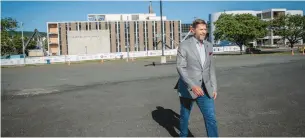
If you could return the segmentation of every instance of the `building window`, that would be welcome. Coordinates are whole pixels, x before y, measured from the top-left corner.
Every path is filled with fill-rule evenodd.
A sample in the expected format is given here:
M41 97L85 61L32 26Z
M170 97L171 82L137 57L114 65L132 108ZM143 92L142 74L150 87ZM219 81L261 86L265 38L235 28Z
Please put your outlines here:
M67 34L65 34L66 46L66 54L68 55L69 54L68 51L69 47L68 46L68 36L67 31L68 31L67 29L65 33ZM70 31L71 29L70 24L68 23L66 24L67 28L69 28Z
M181 30L182 33L188 33L191 26L191 24L181 24L182 27ZM178 30L180 30L180 27L178 27ZM179 25L178 24L178 26L179 26Z
M129 23L128 22L124 22L124 26L125 30L124 29L125 41L125 45L126 49L128 46L128 42L129 42L128 38L130 38L128 36L129 32L128 34L129 27L128 29Z
M143 24L144 28L143 26L144 32L144 49L145 51L148 50L148 26L147 21L144 21Z
M117 52L120 52L120 46L121 48L120 41L120 27L119 22L115 22L116 34L116 40L117 48Z
M61 33L62 33L61 29L62 29L60 24L58 24L59 26L59 34L58 32L59 36L59 47L60 51L59 54L62 55L62 46Z
M136 35L135 40L135 51L138 51L139 49L139 24L138 26L139 22L137 21L135 22L135 26L136 30L135 28L136 32L135 30L135 37Z
M263 19L271 19L271 12L264 12L266 13L262 13Z
M153 51L154 49L154 42L155 36L155 32L154 25L155 27L154 21L152 21L151 26L151 31L152 29L151 34L152 34L151 37L152 35L152 39Z
M112 32L111 29L109 29L110 40L111 40L111 34L112 34ZM107 26L109 25L110 26L111 24L109 22L106 23ZM110 27L109 27L110 28Z
M285 12L283 11L277 11L273 12L273 18L277 18L283 15L285 15Z
M173 29L172 26L173 28L172 24L173 26L173 22L171 21L169 21L169 25L170 29L169 32L170 32L168 37L170 38L170 45L169 46L172 50L173 39L172 34L173 36L173 31L172 33Z
M155 33L154 42L155 50L158 50L158 46L157 48L158 42L158 38L160 34L158 34L158 25L157 25L159 21L156 21L154 24Z
M257 16L260 20L262 15L261 13L258 13Z
M178 40L176 41L180 42L181 40L181 33L180 29L182 29L181 26L181 22L179 20L178 25Z

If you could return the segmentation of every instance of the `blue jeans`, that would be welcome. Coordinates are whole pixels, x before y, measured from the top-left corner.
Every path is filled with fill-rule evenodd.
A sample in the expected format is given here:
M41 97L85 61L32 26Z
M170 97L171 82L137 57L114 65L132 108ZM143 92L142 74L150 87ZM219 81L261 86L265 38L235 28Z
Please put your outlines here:
M188 124L191 110L192 110L193 103L196 102L203 116L208 137L218 137L218 133L216 121L214 103L214 99L207 96L207 94L204 94L204 96L201 96L194 100L186 98L180 97L180 102L181 106L180 113L180 137L187 137L188 135Z

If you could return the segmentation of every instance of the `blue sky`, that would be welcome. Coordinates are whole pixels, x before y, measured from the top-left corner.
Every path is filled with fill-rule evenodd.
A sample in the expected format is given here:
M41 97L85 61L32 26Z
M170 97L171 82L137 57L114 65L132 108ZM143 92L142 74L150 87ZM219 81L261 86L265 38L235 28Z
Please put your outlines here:
M111 14L120 13L147 13L148 11L149 1L121 1L123 2L115 1L111 2L105 1L65 1L15 1L1 1L1 17L10 17L14 18L18 21L24 23L24 31L33 31L36 27L41 32L46 32L46 22L67 21L82 21L87 20L87 14L98 13L102 14L113 13ZM207 20L210 13L223 11L236 10L264 10L274 8L285 8L289 10L303 10L305 14L305 1L265 1L234 1L230 2L226 1L225 2L191 1L163 1L163 15L172 20L176 19L180 20L184 23L190 23L194 17L198 17ZM159 1L152 1L153 7L155 13L160 17Z

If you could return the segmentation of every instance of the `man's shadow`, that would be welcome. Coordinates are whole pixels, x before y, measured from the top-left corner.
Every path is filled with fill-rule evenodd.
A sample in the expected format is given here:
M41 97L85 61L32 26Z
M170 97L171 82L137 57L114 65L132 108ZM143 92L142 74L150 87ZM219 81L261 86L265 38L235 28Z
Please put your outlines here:
M179 130L180 131L179 121L180 119L180 115L173 111L174 110L168 109L164 109L163 107L157 106L157 110L152 111L152 116L155 121L161 126L165 128L170 134L173 137L179 137L179 135L175 130L175 128ZM194 137L190 131L189 132L188 137Z

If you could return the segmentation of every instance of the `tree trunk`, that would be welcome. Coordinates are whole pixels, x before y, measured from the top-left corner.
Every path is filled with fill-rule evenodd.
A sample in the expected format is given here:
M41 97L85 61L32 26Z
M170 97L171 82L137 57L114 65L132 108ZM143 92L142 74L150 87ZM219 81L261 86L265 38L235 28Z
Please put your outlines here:
M291 55L294 55L294 52L293 47L294 47L293 43L290 43L291 51Z
M242 45L239 45L240 49L240 54L243 55L243 52Z

